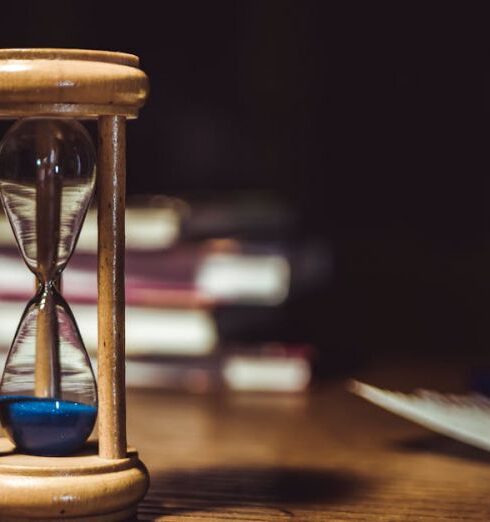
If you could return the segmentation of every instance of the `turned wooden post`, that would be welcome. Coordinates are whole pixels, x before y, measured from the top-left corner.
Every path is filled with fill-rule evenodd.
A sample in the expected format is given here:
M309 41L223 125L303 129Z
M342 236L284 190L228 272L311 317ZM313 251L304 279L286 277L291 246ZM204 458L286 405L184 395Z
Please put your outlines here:
M102 458L118 459L126 457L125 381L125 299L124 276L125 241L125 118L121 116L100 116L98 122L99 136L97 174L98 220L98 380L99 402L99 454Z

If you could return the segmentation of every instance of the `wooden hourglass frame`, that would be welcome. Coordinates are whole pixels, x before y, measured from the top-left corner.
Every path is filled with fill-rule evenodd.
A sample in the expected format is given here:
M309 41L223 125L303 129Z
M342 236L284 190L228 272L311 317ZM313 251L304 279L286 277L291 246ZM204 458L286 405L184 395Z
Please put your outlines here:
M125 226L125 120L136 118L147 97L149 86L147 76L140 70L137 56L124 53L69 49L0 49L0 119L13 119L30 117L89 119L98 121L96 188L98 204L98 398L98 446L88 443L84 450L72 456L60 457L41 457L17 453L6 439L0 439L0 518L3 522L16 521L68 519L74 521L96 520L101 522L127 520L134 515L138 501L145 495L148 487L148 475L135 450L127 448L125 410L125 343L124 330L125 314L124 272Z

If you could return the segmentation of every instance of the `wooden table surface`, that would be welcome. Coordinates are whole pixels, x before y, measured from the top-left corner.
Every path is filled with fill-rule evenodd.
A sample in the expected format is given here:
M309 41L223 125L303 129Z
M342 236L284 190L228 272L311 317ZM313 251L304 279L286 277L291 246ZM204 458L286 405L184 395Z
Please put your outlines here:
M490 455L436 435L368 404L346 392L343 382L335 382L304 396L268 396L238 395L198 396L165 394L130 390L128 397L128 426L130 443L136 446L151 473L152 485L139 510L139 521L219 521L223 520L258 521L393 521L490 520ZM360 376L374 384L408 389L412 384L457 391L461 386L462 368L456 364L425 366L405 364L372 371Z

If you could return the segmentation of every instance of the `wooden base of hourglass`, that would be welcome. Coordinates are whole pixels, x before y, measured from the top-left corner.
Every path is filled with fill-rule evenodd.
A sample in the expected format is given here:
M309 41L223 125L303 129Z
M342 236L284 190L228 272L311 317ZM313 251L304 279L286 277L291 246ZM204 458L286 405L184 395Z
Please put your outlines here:
M136 505L143 497L148 487L148 471L138 458L138 454L130 448L126 458L114 460L103 459L98 456L96 444L88 443L83 451L68 457L41 457L15 453L11 444L7 439L0 438L0 510L2 522L22 522L64 520L75 522L89 521L110 522L129 520L135 515Z

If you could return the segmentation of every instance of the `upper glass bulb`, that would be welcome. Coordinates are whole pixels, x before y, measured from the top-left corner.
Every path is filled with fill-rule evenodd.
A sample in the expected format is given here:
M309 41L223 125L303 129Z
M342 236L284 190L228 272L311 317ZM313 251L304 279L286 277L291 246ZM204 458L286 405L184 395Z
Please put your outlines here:
M90 137L84 127L77 120L61 119L30 118L19 121L12 126L0 144L0 184L2 200L23 257L28 266L37 276L41 283L46 283L56 278L65 266L74 248L93 192L95 179L95 151Z

